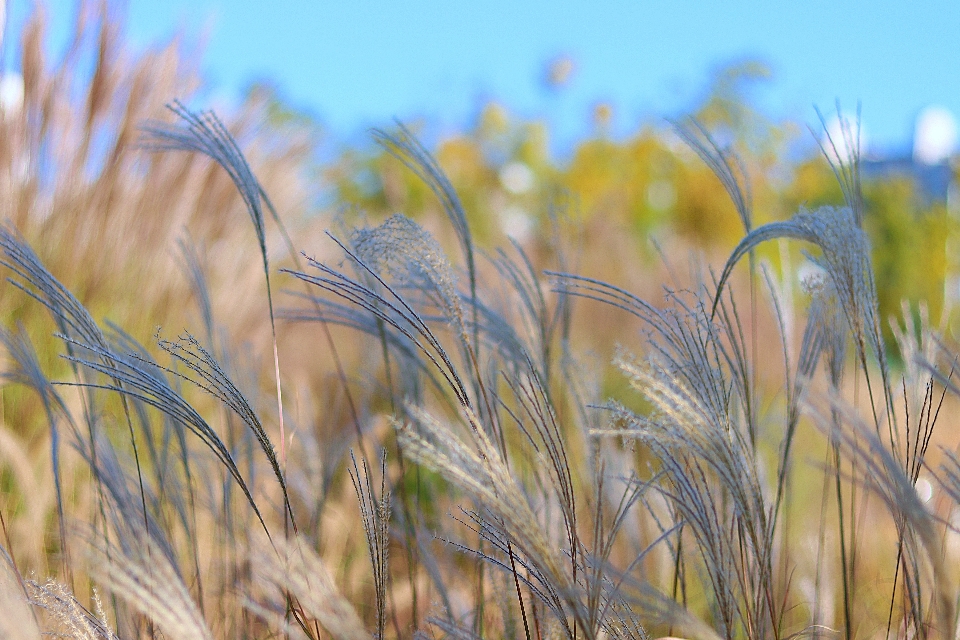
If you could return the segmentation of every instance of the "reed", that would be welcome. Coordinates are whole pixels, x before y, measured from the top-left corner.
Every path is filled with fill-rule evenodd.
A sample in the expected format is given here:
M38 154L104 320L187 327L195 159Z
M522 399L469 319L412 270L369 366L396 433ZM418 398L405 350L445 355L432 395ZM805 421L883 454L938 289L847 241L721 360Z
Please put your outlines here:
M147 76L161 64L180 71L176 45L121 66L117 34L104 13L82 13L74 47L53 71L38 56L43 20L35 17L23 34L26 99L20 114L0 121L8 222L0 227L0 262L9 279L2 296L5 394L0 446L5 493L0 503L0 633L17 638L250 637L651 638L954 637L957 629L960 462L938 424L954 422L957 350L945 328L906 308L885 341L856 158L833 166L846 203L800 210L785 220L756 224L746 165L694 120L678 124L678 134L714 172L731 199L746 234L716 271L705 266L648 296L596 276L621 256L578 254L561 206L554 207L547 251L517 242L491 251L477 244L466 209L440 163L405 127L373 137L436 197L444 216L429 221L398 213L378 223L333 226L297 215L303 193L276 178L283 169L299 167L300 146L272 147L249 133L258 104L228 120L177 102L164 114ZM768 241L802 244L816 272L795 293L790 265L761 261L759 249ZM588 353L610 312L623 315L614 367L592 367ZM77 55L99 53L80 111L69 110ZM178 71L159 91L166 99L190 77ZM677 248L665 247L663 271L676 274ZM171 335L156 323L197 326ZM314 246L321 224L336 228Z

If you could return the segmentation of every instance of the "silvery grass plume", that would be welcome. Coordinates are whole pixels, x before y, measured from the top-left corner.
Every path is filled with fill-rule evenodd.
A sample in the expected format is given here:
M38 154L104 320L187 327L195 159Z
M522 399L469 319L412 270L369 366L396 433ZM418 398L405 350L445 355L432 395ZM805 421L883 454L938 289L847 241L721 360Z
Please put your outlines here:
M436 371L446 388L453 392L459 405L465 407L472 406L471 396L458 371L439 337L428 324L429 317L424 317L402 292L403 282L394 287L372 266L366 264L357 253L338 240L334 239L361 274L355 278L308 257L309 264L318 271L319 275L297 271L287 271L294 276L322 290L337 296L354 308L358 308L384 324L390 331L395 332L411 345ZM449 272L449 265L431 258L431 262L422 262L411 267L414 273L426 271L429 286L439 285L444 288L438 293L441 303L455 302L444 294L452 277ZM450 307L455 316L447 320L454 323L458 315L462 319L456 307ZM431 271L431 266L441 268L438 272ZM349 312L343 312L343 317L350 317ZM368 284L370 277L374 281Z
M131 465L121 463L119 451L102 435L96 443L96 456L86 450L81 451L100 486L104 487L109 507L107 515L111 524L110 533L90 532L90 574L173 637L210 637L210 631L198 632L207 628L202 615L193 601L178 567L178 554L167 533L170 524L163 515L163 502L168 499L177 508L188 537L191 533L183 505L178 503L174 482L158 482L159 496L149 484L143 490L150 509L141 514L139 502L130 490L130 482L124 469ZM198 559L193 556L198 588L200 583ZM192 536L197 534L195 521Z
M454 271L436 240L416 223L397 214L376 227L355 229L344 243L331 236L343 250L354 273L354 277L310 259L310 263L321 275L291 270L294 276L340 298L342 303L311 297L315 310L296 316L303 319L324 318L328 314L336 322L357 328L381 341L384 370L394 411L401 411L404 403L423 400L421 377L429 381L442 401L449 402L451 391L455 401L451 407L489 406L480 376L475 327L473 342L468 332L473 323L465 317L463 300L470 298L459 293ZM378 635L382 635L386 608L387 571L386 564L387 537L378 524L387 522L369 483L360 482L361 475L357 466L353 475L362 509L377 591ZM448 331L468 375L463 377L440 336ZM405 494L405 482L400 479L400 498L404 524L409 528L415 521ZM396 369L400 383L393 382L391 358L399 365L414 365ZM417 561L408 548L407 562L414 568ZM411 589L415 603L417 590L411 569ZM417 535L408 529L408 539ZM362 438L358 444L364 454Z
M439 376L440 372L426 359L415 340L386 321L378 314L370 313L365 307L348 302L341 302L311 293L311 281L304 281L307 292L291 294L310 303L309 307L280 309L279 316L288 321L312 323L316 322L338 325L350 328L377 340L380 344L387 389L391 395L391 408L396 411L404 401L419 403L423 399L425 391L424 381L442 397L448 391ZM377 271L367 268L356 261L351 261L356 282L371 292L370 303L379 308L381 313L394 315L389 308L376 302L381 296L390 295L374 276ZM377 233L372 229L357 229L347 233L347 242L358 255L363 251L355 246L355 241L362 240L368 247L376 241ZM361 450L363 454L362 436L358 433ZM375 257L373 264L381 263L380 257ZM387 240L382 236L379 241Z
M643 502L646 493L655 487L655 482L640 482L632 471L626 476L618 477L607 469L607 459L595 439L591 444L593 463L594 519L591 545L581 552L579 582L583 584L586 608L590 614L590 624L604 633L607 637L625 640L648 640L647 625L655 621L649 610L634 606L634 601L626 591L626 583L633 582L629 575L653 551L659 548L677 533L675 529L664 532L644 547L637 540L632 540L633 558L626 569L618 569L611 562L611 556L619 541L621 531L629 522L628 518L634 505ZM614 486L619 483L624 486L620 492ZM581 549L587 545L576 545Z
M140 533L121 535L119 547L102 536L97 555L129 562L111 567L100 577L138 600L132 604L180 637L200 637L194 613L180 606L190 598L176 569L176 554L169 546L154 514L162 511L162 500L171 500L189 536L196 536L196 522L192 534L182 498L172 485L174 478L165 474L161 456L155 449L146 407L157 409L168 417L167 428L176 432L186 461L188 457L182 432L191 431L207 445L241 489L265 531L266 525L229 448L179 390L179 381L189 381L204 389L242 419L266 452L277 477L282 480L272 446L248 402L209 353L190 335L177 342L159 340L160 345L170 356L178 370L159 365L144 348L115 326L107 334L94 322L85 308L54 278L25 243L7 229L1 229L0 242L8 267L24 280L14 282L50 310L62 332L58 334L68 350L65 357L79 373L75 382L51 383L44 378L22 337L7 335L7 346L17 366L8 374L36 389L49 405L52 427L56 426L55 414L59 409L66 417L77 447L90 466L100 491L101 513L105 511L104 499L115 506L110 512L114 531L134 529ZM126 479L115 458L115 448L104 445L103 434L93 426L100 423L93 399L85 406L86 420L90 428L89 440L81 437L54 388L58 384L114 392L130 403L124 405L132 435L132 417L138 418L144 430L161 494L153 492L140 473L140 460L136 461L140 490L140 506L128 490ZM51 586L37 593L59 617L70 618L75 602ZM293 517L283 483L285 511ZM158 570L152 574L140 572L144 567ZM200 568L194 551L198 579ZM131 541L144 545L138 549Z
M7 278L9 282L45 307L54 321L68 354L73 355L73 342L78 341L91 345L104 352L109 350L104 333L87 310L66 287L58 281L17 231L6 225L0 225L0 250L3 256L0 264L10 270L14 277ZM93 417L88 414L83 417L89 429L88 437L92 442L95 438ZM31 370L29 362L25 361L20 364L25 374ZM79 368L73 364L73 373L78 382L81 378ZM88 398L88 405L93 403Z
M350 475L359 504L362 524L366 537L374 583L377 615L377 627L376 638L383 638L386 622L387 600L387 591L389 587L389 555L391 504L390 492L386 489L386 461L385 452L381 457L379 498L374 490L370 472L365 459L361 470L351 450L352 467Z
M843 193L845 202L853 211L857 225L862 228L865 210L862 189L860 166L861 160L861 113L859 104L853 124L843 114L839 101L837 101L836 108L840 132L840 139L835 139L822 112L816 109L823 133L822 139L811 129L823 155L827 160Z
M374 138L382 147L412 171L432 190L439 200L458 237L467 267L471 296L471 300L475 302L477 294L477 279L472 235L464 209L456 192L437 162L415 136L404 125L399 125L399 132L394 135L381 130L374 131Z
M844 378L848 345L853 333L835 281L822 270L802 281L802 287L810 297L807 321L803 337L802 353L797 378L800 384L807 385L813 377L818 363L822 361L830 392L840 394ZM854 487L846 496L842 488L849 478L843 469L841 445L837 439L830 437L831 457L830 463L833 473L833 489L836 499L838 536L840 549L840 568L842 579L844 620L846 634L851 636L853 625L853 612L856 594L854 577L856 572L855 552L857 533L854 511L856 504L856 492ZM837 411L831 411L831 417L836 428L834 433L839 433L841 417ZM804 396L794 400L804 406ZM821 521L821 537L824 525Z
M621 408L614 415L622 427L605 433L635 438L643 442L659 462L665 474L661 489L697 542L716 607L718 630L723 637L734 637L741 629L749 637L779 637L780 604L775 588L767 506L752 450L733 414L718 414L702 402L703 394L691 388L654 355L646 366L622 356L619 366L654 407L651 415L642 416Z
M381 130L374 130L374 138L386 151L396 158L422 180L438 198L457 236L462 251L467 273L470 325L472 329L472 343L460 346L466 351L468 366L477 370L477 374L470 379L481 416L490 409L487 402L480 401L485 392L482 378L479 372L481 353L478 301L478 279L473 238L465 211L455 190L436 160L406 127L398 123L398 133L391 134Z
M673 122L674 130L685 143L702 159L721 182L734 205L747 234L752 231L752 196L750 190L750 184L743 161L739 156L728 149L723 149L701 122L694 118Z
M15 278L8 278L9 282L39 302L49 311L62 335L100 346L106 345L103 333L84 306L50 273L36 254L16 230L6 225L0 225L0 249L4 255L0 263L12 272Z
M716 604L714 623L721 635L728 637L743 632L749 637L779 637L783 598L774 563L776 526L781 515L794 435L798 424L806 385L822 358L828 362L834 386L839 385L848 328L831 279L808 284L814 299L795 366L788 347L784 312L769 274L767 278L782 339L787 388L787 405L775 495L771 501L752 439L758 425L752 424L750 377L746 343L733 297L715 298L703 286L691 293L666 292L671 306L662 310L618 287L582 276L555 273L561 289L574 295L602 301L635 315L644 322L650 354L645 363L621 354L618 364L653 407L649 415L639 415L615 405L614 428L594 429L593 434L634 437L644 442L660 464L662 491L673 506L682 528L691 531L703 560L708 586ZM681 557L677 551L677 576L681 574Z
M292 525L296 527L280 465L271 442L250 404L209 352L193 337L188 335L175 342L158 339L158 344L173 360L195 374L196 378L159 366L137 345L117 331L117 345L111 343L83 305L49 272L25 242L8 229L0 227L0 246L6 259L2 263L23 280L12 282L48 308L56 321L68 354L66 358L71 364L88 372L99 373L107 377L107 382L79 378L74 384L91 389L106 389L137 402L142 402L168 415L178 427L186 426L210 448L236 481L262 523L260 512L228 449L219 436L171 383L170 378L188 381L207 392L236 414L252 432L269 461L284 494L284 507ZM92 431L94 422L88 415L87 421L91 429L90 440L94 442L98 436ZM91 449L92 459L96 463L96 451ZM116 345L127 348L120 352ZM138 456L134 440L134 455Z
M199 153L208 157L224 168L234 183L245 204L256 234L264 264L265 276L269 279L264 218L264 192L236 142L223 123L213 112L197 113L191 111L178 101L174 101L168 108L178 119L178 123L149 122L142 127L145 147L155 151L183 151Z
M803 208L789 220L765 224L748 233L732 252L725 265L716 288L717 301L734 268L741 258L762 242L778 238L797 239L812 243L822 251L821 256L808 258L823 270L836 290L862 358L866 358L866 348L871 348L875 357L882 358L883 347L877 314L877 301L868 241L865 233L858 224L853 210L848 207L823 206L812 211ZM714 312L718 308L715 301Z
M398 214L389 218L377 227L358 229L351 234L350 243L354 253L361 263L384 279L388 278L396 283L409 302L423 308L435 308L454 331L461 342L469 345L466 323L452 268L437 241L413 220ZM419 301L415 298L422 295L426 300Z
M464 409L464 418L469 424L470 439L467 443L454 434L451 427L416 407L408 407L409 422L395 423L405 456L438 473L478 503L482 511L464 513L469 522L465 523L508 560L477 551L486 561L516 576L546 605L560 623L567 637L574 637L578 630L589 638L595 637L599 630L588 625L589 613L583 604L580 586L573 582L570 573L565 566L568 562L551 543L532 508L524 491L513 477L499 448L472 411ZM511 568L511 560L523 571Z
M401 402L422 397L421 375L442 397L452 388L459 403L468 402L479 408L485 422L492 400L484 396L489 385L480 380L496 374L493 357L486 364L494 374L481 373L481 363L475 351L474 337L499 356L499 364L515 371L525 369L532 354L536 354L538 370L543 378L549 381L552 344L558 328L565 332L566 308L563 299L550 311L530 260L519 246L520 263L501 253L492 261L519 302L528 331L519 333L505 313L487 302L457 290L457 275L436 240L415 222L397 214L376 227L353 230L343 244L356 276L351 277L311 260L311 265L330 277L318 278L311 274L291 273L345 300L343 304L320 297L307 296L315 309L281 310L282 317L300 322L322 319L353 328L382 341L385 363L394 358L406 374L393 379L387 367L388 385L400 385L394 405L400 409ZM448 329L452 333L466 376L462 377L433 327Z
M22 329L18 333L0 332L0 338L4 343L13 362L3 377L33 389L40 396L51 432L51 451L55 486L57 493L57 511L65 576L73 577L73 567L67 545L66 525L59 468L60 422L67 424L68 444L79 451L93 471L93 475L100 490L100 498L110 497L122 512L125 519L141 519L141 524L150 528L156 536L159 528L147 507L148 494L152 505L157 502L148 485L140 484L141 500L139 505L128 492L126 481L115 460L113 447L98 446L95 450L83 436L56 387L43 373L29 338ZM86 319L92 324L86 335L98 335L105 345L110 341L89 318L82 306L77 303L70 315ZM153 454L153 436L149 433L148 420L144 414L142 403L134 399L133 406L145 431L148 444ZM43 277L38 279L47 283L48 289L56 291L58 283L37 263L33 272ZM162 486L166 496L177 496L177 492L166 486L173 478L163 475L164 483L158 476L158 486ZM163 473L164 466L154 454L153 467L158 474ZM81 351L72 340L62 335L71 352ZM126 344L134 344L130 338L121 333L115 337ZM103 434L91 428L93 441L101 440ZM173 558L173 552L167 548L167 556ZM141 346L138 354L145 356ZM184 505L178 505L182 515ZM144 360L145 366L152 361Z
M107 369L113 366L110 356L110 348L103 332L83 305L50 272L36 254L15 230L0 224L0 250L3 256L0 260L0 264L9 269L16 278L7 278L9 282L45 307L53 319L59 331L58 337L64 343L74 376L76 385L89 386L82 375L75 357L75 347L80 344L90 344L100 360L95 365ZM143 517L148 518L139 453L126 397L122 396L124 415L135 460L140 488ZM84 421L87 427L87 445L95 463L98 421L92 411L95 403L91 390L84 402ZM20 352L21 356L28 359L20 362L23 373L34 374L28 352ZM123 382L113 377L112 384L117 390L123 390ZM102 488L98 487L98 500L103 511ZM36 389L43 389L46 385L35 377ZM52 439L56 439L56 423L51 421ZM41 396L49 393L41 390Z
M819 249L820 255L807 257L822 270L825 283L817 286L802 346L798 372L792 385L787 366L788 418L782 449L788 455L798 420L802 386L813 371L821 354L825 354L831 386L839 388L843 370L847 335L852 335L860 368L865 379L877 435L885 415L889 449L899 459L902 445L893 404L893 393L879 321L877 296L868 240L863 230L863 201L860 187L858 138L853 141L849 122L842 120L843 140L852 152L851 161L843 161L837 152L837 143L827 135L827 144L835 151L832 155L821 145L844 193L847 207L822 207L812 211L803 208L789 220L770 223L751 230L745 221L747 233L730 255L716 285L711 317L721 310L723 291L736 265L745 255L749 255L753 270L753 250L764 241L777 238L798 239L811 243ZM839 443L833 442L833 450L843 584L845 629L848 636L852 635L852 615L854 594L855 554L848 554L847 547L855 545L856 522L845 523ZM770 535L771 544L786 483L789 458L786 454L781 461ZM879 367L881 380L879 413L868 361L872 355ZM711 163L724 185L737 186L728 165L718 161ZM834 311L840 308L845 322L839 322ZM856 501L855 494L850 494L851 508ZM730 191L736 205L737 193Z
M161 520L157 518L159 500L148 484L144 489L147 503L151 508L144 512L140 510L139 500L131 493L128 479L124 467L130 467L122 462L120 454L111 444L105 436L100 436L96 442L96 454L88 449L80 450L98 483L105 489L105 495L109 499L107 515L114 531L118 532L120 545L126 547L130 541L146 537L151 538L152 545L165 556L167 562L176 566L176 552L168 539ZM110 534L102 534L106 539Z
M169 108L179 119L178 125L152 121L143 127L145 145L149 148L161 151L177 150L203 154L224 168L234 183L245 204L256 234L262 260L266 285L272 337L281 449L280 460L285 461L285 434L279 358L264 218L264 205L269 210L278 226L282 227L279 217L236 142L223 123L213 112L195 113L176 100Z
M601 589L602 574L588 571L592 566L577 529L576 489L562 432L551 405L548 380L549 346L554 330L569 318L560 304L551 315L528 258L520 251L528 271L502 254L496 265L520 299L533 338L517 334L503 315L471 295L458 294L452 270L435 241L413 222L396 215L378 227L353 232L348 243L338 242L359 275L354 278L312 260L320 275L293 273L298 277L344 300L345 304L326 304L343 322L372 334L385 328L403 340L387 340L385 344L410 344L416 348L427 367L438 371L438 380L454 393L471 435L469 444L460 440L449 426L427 414L421 407L407 404L408 423L397 431L402 454L435 470L478 502L478 511L463 511L463 523L489 545L487 551L467 549L514 576L521 612L527 625L520 585L521 580L553 613L566 635L594 637L602 629L622 635L641 627L614 604L608 588ZM554 553L549 538L537 526L528 499L509 470L499 411L510 414L524 432L546 477L546 490L556 492L568 548L566 559ZM480 336L489 341L512 376L504 376L513 397L501 398L492 384L483 384L476 349ZM614 510L614 525L606 529L598 512L595 551L604 561L623 517L621 511ZM433 328L434 324L453 331L468 374L463 378ZM463 310L466 303L473 307L469 321ZM364 312L375 318L377 325L363 319ZM530 353L539 354L536 366Z
M258 445L266 457L282 491L285 516L289 518L293 531L297 533L297 526L281 466L281 462L277 457L274 446L250 403L210 352L206 350L194 336L186 334L173 341L158 338L158 344L161 349L170 355L172 360L192 372L193 376L176 372L177 376L209 394L240 418L243 423L255 437Z
M703 285L686 296L667 291L672 308L661 310L621 288L586 277L554 272L560 291L604 302L633 314L644 322L652 355L644 366L624 357L618 363L654 406L654 414L642 417L619 409L620 425L647 443L666 470L667 492L685 527L690 525L706 563L721 633L728 635L742 628L751 638L779 633L780 608L773 564L775 537L788 477L793 439L799 422L804 390L822 358L826 359L833 387L840 387L847 338L852 329L869 389L868 350L880 362L891 449L896 448L886 362L877 316L877 303L868 243L854 208L825 207L813 212L802 210L791 220L752 228L745 173L734 157L720 150L703 128L694 123L677 130L718 175L733 200L747 233L728 260L709 297ZM820 248L821 256L811 259L823 269L823 281L809 284L813 299L799 354L794 364L789 345L785 302L768 272L766 277L782 342L787 406L774 500L766 501L755 449L758 430L749 351L734 297L724 290L736 264L764 240L783 237L806 240ZM849 616L846 576L847 562L844 554L845 602ZM728 527L727 511L734 516L735 525ZM878 433L881 420L874 414Z
M899 545L897 570L905 592L900 634L904 633L919 638L953 638L957 624L955 600L956 587L946 572L941 537L936 530L937 521L921 500L915 487L916 479L912 468L905 468L879 436L860 415L833 392L816 403L808 400L807 409L819 428L829 434L832 440L838 442L844 456L851 460L858 476L851 479L882 499L897 528ZM890 615L892 620L895 603L895 595L891 596ZM892 630L888 621L888 634Z
M595 633L603 632L613 638L644 638L646 633L639 619L620 596L618 581L608 575L617 573L610 565L610 558L620 533L632 508L652 485L636 482L632 472L621 479L609 473L606 459L596 441L588 433L590 420L585 420L573 430L585 436L581 455L570 440L571 430L558 416L545 383L538 375L533 360L527 357L524 372L506 378L506 385L513 397L503 394L497 397L503 412L515 423L530 447L517 457L532 465L540 495L548 508L554 502L559 509L562 527L559 533L569 559L571 583L577 585L587 617L585 627ZM638 552L633 564L638 563L660 540ZM577 403L581 401L581 390L567 389ZM615 487L622 483L622 491Z
M197 508L193 480L200 480L201 487L208 478L209 466L200 464L199 456L192 455L187 440L187 431L167 414L161 415L161 423L158 427L150 414L148 405L140 399L128 396L142 433L149 459L149 467L154 473L155 512L162 512L162 503L166 502L173 507L187 536L192 539L196 582L198 589L201 584L198 541ZM112 333L111 337L114 351L136 355L146 367L162 378L163 370L145 347L116 325L107 323Z
M67 359L93 372L101 373L109 378L110 382L80 382L81 386L115 392L138 400L170 417L176 426L187 429L199 438L211 451L240 488L265 531L267 527L252 494L235 461L232 453L217 433L198 412L171 383L170 377L176 378L182 374L159 367L136 352L121 353L110 349L74 341L70 341L78 354Z
M165 636L177 640L212 640L212 634L167 550L157 542L155 536L136 529L135 520L124 526L114 527L120 542L112 543L100 538L92 543L90 570L92 576L158 626Z
M255 574L276 587L282 593L288 593L296 599L303 612L308 618L316 621L333 638L340 640L371 640L372 635L366 631L355 609L337 587L325 564L312 548L309 542L301 537L274 540L274 547L265 544L253 545L250 552ZM282 612L285 605L278 601L275 608Z
M51 580L42 583L30 580L27 585L31 605L40 613L40 617L43 621L44 635L69 638L73 640L120 640L109 625L100 599L95 589L93 593L94 611L90 610L79 602L67 586ZM29 622L20 622L29 630Z
M918 402L915 376L904 398L907 409L906 440L897 425L897 413L894 409L894 394L878 317L878 306L868 239L862 229L862 205L856 168L834 164L849 204L846 208L822 207L813 211L801 209L791 220L767 224L747 234L730 256L718 281L714 310L736 263L746 254L763 241L776 238L798 239L815 244L821 255L808 258L821 269L821 277L807 285L813 296L804 342L797 382L811 376L821 353L825 356L830 386L834 394L840 389L848 336L852 336L858 362L867 386L876 434L880 435L882 421L887 423L887 450L894 459L902 460L903 471L915 480L932 430L931 412L933 403L932 386L923 392L924 401ZM835 428L826 432L832 441L843 576L844 614L847 635L852 633L852 615L855 586L852 582L855 571L856 522L851 511L849 523L845 521L842 486L844 480L841 468L841 442L836 440L841 416L836 406L830 410ZM880 390L882 406L878 406L868 360L872 357L878 365L881 379ZM927 419L912 426L909 413L910 402L927 410ZM904 533L901 527L897 563L898 574L905 543ZM848 456L854 475L861 458ZM912 351L908 343L900 347L905 354ZM856 503L855 493L850 493L851 510ZM795 393L788 401L795 404L800 396ZM782 470L778 486L784 486Z
M825 206L812 211L803 208L789 220L769 223L753 230L738 244L729 257L717 284L712 313L716 313L723 290L739 260L762 242L778 238L798 239L814 244L821 252L821 256L807 256L811 261L822 269L840 305L853 337L857 358L866 381L874 416L875 429L880 432L882 419L877 412L877 403L867 360L873 355L880 369L882 412L886 418L889 446L899 454L900 443L892 397L892 390L885 348L880 327L876 289L868 239L854 208Z
M697 395L700 403L718 418L734 411L742 411L743 419L735 423L753 447L756 435L755 412L750 409L754 400L750 383L751 375L742 325L736 305L733 300L716 306L712 313L704 284L694 291L678 292L666 289L666 299L673 306L661 309L617 286L588 277L549 271L556 279L556 287L567 294L598 301L626 311L643 322L649 347L661 357L661 365Z

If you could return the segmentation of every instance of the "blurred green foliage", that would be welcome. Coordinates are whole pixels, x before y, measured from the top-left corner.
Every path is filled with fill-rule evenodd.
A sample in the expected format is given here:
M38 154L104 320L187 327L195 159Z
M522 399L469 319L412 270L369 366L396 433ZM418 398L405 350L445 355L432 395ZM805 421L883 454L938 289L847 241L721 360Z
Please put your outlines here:
M669 122L640 122L633 133L616 140L607 134L611 108L601 103L594 111L594 134L576 145L565 159L550 155L548 125L515 117L500 103L488 103L468 130L441 139L433 150L462 199L477 236L484 242L505 234L530 243L544 234L551 205L561 193L588 230L593 221L634 235L642 258L655 258L648 236L669 234L710 252L728 253L745 234L742 224L720 181L691 149L680 141ZM719 69L701 105L691 113L722 146L739 156L749 181L755 225L790 217L798 208L843 203L843 196L833 172L808 128L792 122L771 122L752 107L751 87L771 75L764 65L749 61ZM935 322L944 308L945 286L956 266L948 258L946 246L957 227L944 202L926 203L909 175L863 182L867 229L873 244L882 318L900 313L901 299L913 305L925 301ZM440 207L427 187L386 152L374 147L344 149L321 173L339 206L376 219L399 211L424 219ZM759 254L777 267L780 257L777 247L764 247ZM791 248L792 255L801 260L800 248Z

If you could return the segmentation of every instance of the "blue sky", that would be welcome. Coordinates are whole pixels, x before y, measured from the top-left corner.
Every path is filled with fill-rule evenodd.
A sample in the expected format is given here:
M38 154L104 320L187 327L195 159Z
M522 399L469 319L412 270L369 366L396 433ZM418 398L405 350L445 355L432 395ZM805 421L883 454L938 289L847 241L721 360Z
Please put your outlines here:
M594 0L590 2L415 0L314 2L234 0L126 0L127 36L141 48L181 30L207 43L201 65L211 101L233 99L253 80L270 79L291 104L318 117L337 138L348 139L392 120L423 118L443 130L468 124L482 102L494 98L519 116L549 118L562 148L590 130L591 107L601 100L614 106L614 131L629 131L641 121L682 114L702 99L715 68L735 60L753 57L770 65L774 77L753 92L757 103L770 117L815 123L814 105L830 111L838 98L851 112L860 101L870 146L885 149L907 148L917 110L938 103L960 116L960 2L942 0L927 2L759 2L675 0L668 2ZM561 92L546 91L541 79L546 61L561 54L570 55L577 65L570 84ZM55 0L49 4L56 30L70 23L73 1ZM14 0L14 15L30 4Z

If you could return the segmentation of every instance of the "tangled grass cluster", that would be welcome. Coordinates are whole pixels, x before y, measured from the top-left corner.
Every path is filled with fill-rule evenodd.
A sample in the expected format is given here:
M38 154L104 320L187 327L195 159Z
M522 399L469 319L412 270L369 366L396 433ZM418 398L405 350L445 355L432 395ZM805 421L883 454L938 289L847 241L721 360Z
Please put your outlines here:
M226 171L253 224L259 255L241 262L262 280L264 296L241 278L240 300L269 321L269 375L261 375L257 348L238 344L213 304L208 252L183 241L179 263L201 326L147 347L117 323L99 321L30 246L18 227L69 237L73 255L109 254L109 242L93 243L85 220L11 215L0 229L0 261L10 280L2 295L9 316L41 325L37 308L49 315L60 358L52 361L32 325L4 329L6 393L31 394L44 451L29 453L7 415L0 436L6 498L0 505L0 636L116 638L418 637L629 638L957 637L960 590L960 460L934 428L956 420L955 350L925 316L907 311L895 327L896 345L883 342L856 160L834 166L847 203L800 211L791 219L754 227L745 170L696 123L680 124L677 131L716 173L738 210L745 234L718 275L704 268L652 301L570 267L580 259L556 223L547 243L551 269L519 243L490 253L475 245L464 209L440 166L408 130L376 133L376 140L424 181L440 201L457 255L414 219L398 214L377 225L328 234L331 257L304 256L232 133L216 116L173 104L171 121L138 120L140 145L164 156L149 168L168 177L170 191L195 180L216 191L215 172ZM601 304L624 313L645 341L640 354L623 348L614 362L633 390L610 398L578 340L609 328L592 318ZM777 269L756 259L756 247L772 240L802 242L817 273L796 294L786 260ZM150 189L117 189L117 176L101 175L91 184L94 204L118 199L138 211L156 196ZM291 373L291 361L329 361L320 374ZM317 419L301 409L311 395L331 399ZM47 149L41 139L5 156L33 158ZM117 233L137 227L133 215L100 225ZM218 199L201 187L188 218ZM236 243L234 222L212 225L211 233ZM115 153L128 153L133 102ZM275 271L270 252L289 254ZM18 184L23 199L43 191ZM195 154L214 163L196 170Z

